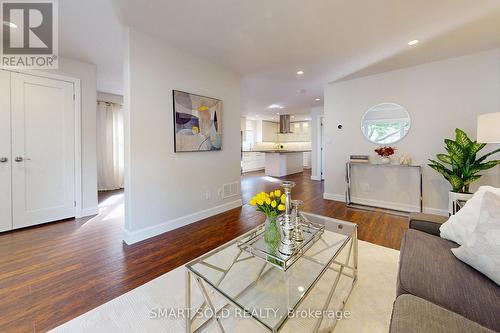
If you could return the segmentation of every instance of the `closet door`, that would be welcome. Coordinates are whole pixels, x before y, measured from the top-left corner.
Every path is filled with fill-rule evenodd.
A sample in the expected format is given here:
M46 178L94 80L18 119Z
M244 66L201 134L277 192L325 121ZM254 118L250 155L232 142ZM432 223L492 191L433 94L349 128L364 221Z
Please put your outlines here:
M11 165L12 161L11 156L11 111L10 88L10 72L4 70L0 70L0 90L1 94L0 103L0 232L10 230L12 229L12 216L11 181Z
M19 228L62 219L75 216L74 194L75 190L75 168L74 164L75 144L75 120L73 95L74 91L73 84L68 82L15 73L11 73L12 133L12 164L13 228Z

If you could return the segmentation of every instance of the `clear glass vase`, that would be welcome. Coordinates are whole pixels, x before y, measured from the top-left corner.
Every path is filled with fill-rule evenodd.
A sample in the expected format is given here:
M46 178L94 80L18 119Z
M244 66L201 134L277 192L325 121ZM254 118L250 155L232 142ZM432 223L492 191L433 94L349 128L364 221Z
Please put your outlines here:
M265 223L264 240L267 246L267 251L274 256L278 255L278 249L280 242L280 234L278 218L275 216L267 216ZM281 265L280 262L271 256L267 256L267 261L275 265Z
M280 241L280 236L279 225L278 221L277 216L267 216L265 223L265 228L264 239L266 243L270 246L276 245L277 246Z

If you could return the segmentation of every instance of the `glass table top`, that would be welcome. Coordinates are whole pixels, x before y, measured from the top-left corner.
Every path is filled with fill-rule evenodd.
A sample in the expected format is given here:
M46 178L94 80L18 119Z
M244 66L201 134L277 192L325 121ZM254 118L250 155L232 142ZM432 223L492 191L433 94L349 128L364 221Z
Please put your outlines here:
M260 227L256 228L248 233L233 240L186 265L189 270L237 306L251 314L258 321L272 331L277 330L285 321L290 310L295 310L297 306L315 284L322 274L333 262L353 236L356 230L356 224L351 223L313 214L302 212L303 217L315 224L325 225L325 230L319 239L286 271L273 266L261 258L256 257L241 249L237 244L241 241L251 238ZM271 316L258 315L268 313L263 309L275 309L276 314Z

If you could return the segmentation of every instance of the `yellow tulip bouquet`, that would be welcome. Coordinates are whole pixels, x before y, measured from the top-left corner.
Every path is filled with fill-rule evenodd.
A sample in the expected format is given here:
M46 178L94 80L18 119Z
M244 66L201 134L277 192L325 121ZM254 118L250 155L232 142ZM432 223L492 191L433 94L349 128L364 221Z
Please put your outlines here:
M276 190L269 192L270 193L263 192L256 194L249 202L251 206L256 206L257 210L263 212L268 217L275 217L284 212L285 210L285 194L282 194L280 190L276 188Z
M250 205L255 206L257 210L262 212L267 216L265 228L264 238L266 242L275 251L280 240L280 235L277 220L278 215L279 215L285 211L285 204L286 196L278 189L268 193L262 192L257 194L249 201Z

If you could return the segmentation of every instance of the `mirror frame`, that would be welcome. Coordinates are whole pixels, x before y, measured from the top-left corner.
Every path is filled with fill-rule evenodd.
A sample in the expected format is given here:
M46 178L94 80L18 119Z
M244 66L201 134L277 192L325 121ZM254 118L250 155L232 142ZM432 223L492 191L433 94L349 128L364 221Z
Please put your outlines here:
M397 103L391 102L383 102L372 106L367 109L364 113L361 119L360 130L363 136L367 141L371 143L379 146L386 145L392 145L397 143L401 141L408 136L412 126L412 119L410 114L406 108L401 105ZM385 143L377 143L372 141L367 137L363 131L363 121L370 110L374 108L384 104L388 104L395 105L403 109L408 114L409 122L409 126L408 130L404 136L397 140L391 143L383 144Z

